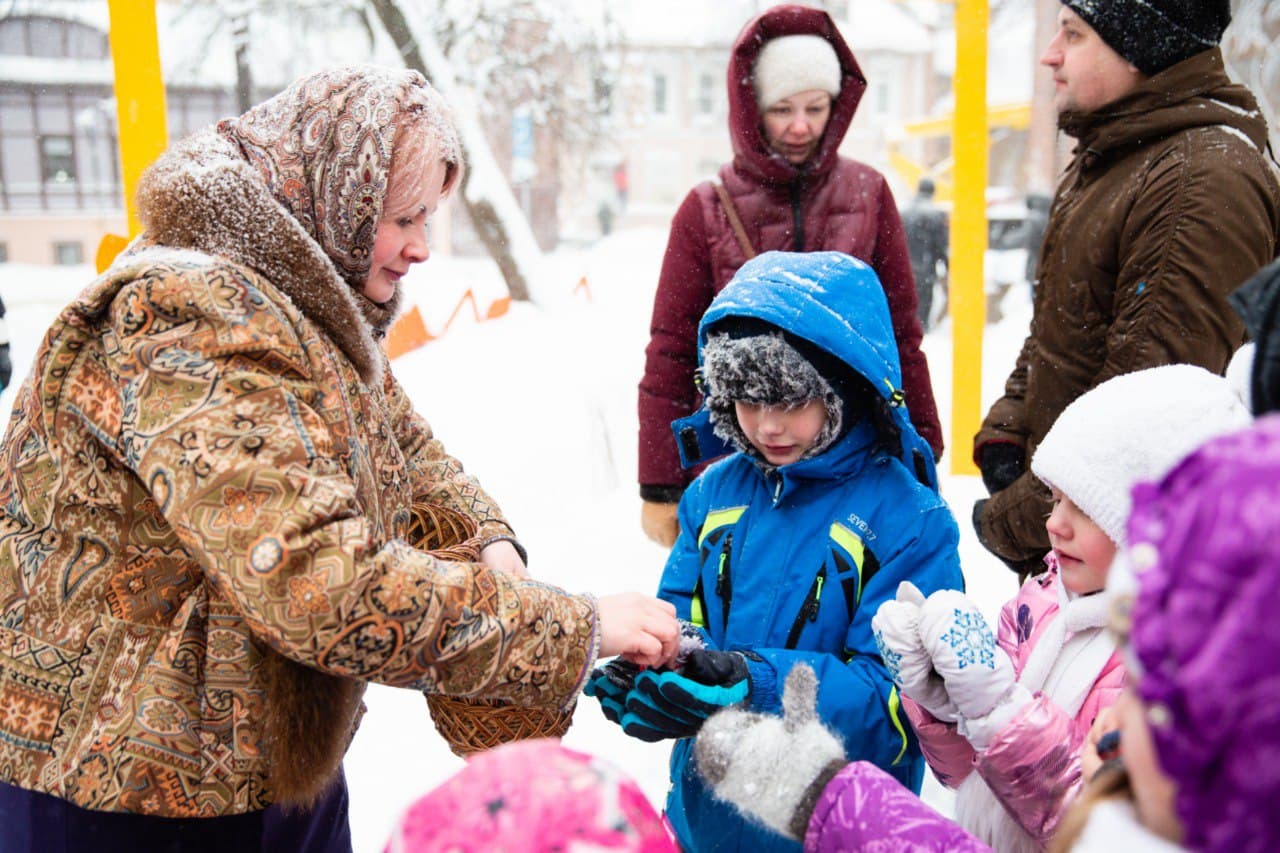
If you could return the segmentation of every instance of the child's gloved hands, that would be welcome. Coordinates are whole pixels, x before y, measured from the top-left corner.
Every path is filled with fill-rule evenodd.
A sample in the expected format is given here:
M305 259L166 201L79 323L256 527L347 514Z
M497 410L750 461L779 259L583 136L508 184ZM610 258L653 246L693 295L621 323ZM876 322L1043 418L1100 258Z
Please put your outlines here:
M923 593L909 581L902 581L898 587L896 600L883 602L871 620L875 641L891 677L903 694L916 702L936 718L946 722L955 722L960 717L957 708L948 695L942 677L935 671L933 662L920 637L919 627L922 605L926 602Z
M626 695L633 687L636 676L642 671L639 666L619 657L593 669L584 688L584 693L598 700L605 716L609 721L620 724L624 709Z
M695 649L690 653L681 669L665 671L645 671L636 677L634 686L626 698L622 724L624 732L639 739L650 741L693 736L712 713L747 700L750 690L747 660L742 652L727 652L710 649Z
M803 664L795 666L787 676L783 696L783 713L781 717L730 709L711 715L697 736L694 747L697 769L712 788L714 795L794 840L802 840L820 792L847 762L840 741L819 722L816 712L817 679L811 668Z
M919 630L923 645L932 658L933 668L942 676L947 693L962 717L969 720L985 716L1007 697L1015 684L1014 670L1007 654L996 644L996 639L981 612L964 594L954 590L941 590L932 594L921 607Z

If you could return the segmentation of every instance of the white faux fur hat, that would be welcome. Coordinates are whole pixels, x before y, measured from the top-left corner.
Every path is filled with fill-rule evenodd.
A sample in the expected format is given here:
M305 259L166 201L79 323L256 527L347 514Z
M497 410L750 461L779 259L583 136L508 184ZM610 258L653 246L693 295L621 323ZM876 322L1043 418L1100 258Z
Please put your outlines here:
M816 34L782 36L769 40L761 50L754 67L754 81L758 105L762 109L786 97L809 90L824 90L834 97L840 93L842 76L839 60L831 43Z
M1242 429L1252 421L1250 411L1231 382L1200 367L1182 364L1152 368L1115 377L1083 394L1064 409L1035 452L1030 468L1037 477L1069 498L1117 544L1124 545L1126 521L1132 506L1131 490L1138 482L1158 480L1193 450L1214 436Z

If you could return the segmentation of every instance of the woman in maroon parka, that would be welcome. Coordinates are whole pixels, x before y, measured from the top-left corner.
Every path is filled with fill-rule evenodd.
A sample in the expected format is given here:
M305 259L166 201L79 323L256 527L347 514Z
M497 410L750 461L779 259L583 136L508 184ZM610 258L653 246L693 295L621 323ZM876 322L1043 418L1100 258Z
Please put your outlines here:
M926 360L919 348L923 332L916 316L917 299L900 216L884 175L866 165L837 155L867 82L829 14L819 9L782 4L750 20L734 43L728 71L729 119L734 159L720 169L717 182L703 181L688 194L673 219L655 300L645 371L639 387L639 478L645 531L653 540L670 547L677 534L676 505L693 472L683 471L669 423L695 410L696 328L704 310L749 256L770 250L845 252L873 266L888 297L902 368L905 399L913 423L939 457L944 446ZM717 184L730 200L742 228L735 228Z

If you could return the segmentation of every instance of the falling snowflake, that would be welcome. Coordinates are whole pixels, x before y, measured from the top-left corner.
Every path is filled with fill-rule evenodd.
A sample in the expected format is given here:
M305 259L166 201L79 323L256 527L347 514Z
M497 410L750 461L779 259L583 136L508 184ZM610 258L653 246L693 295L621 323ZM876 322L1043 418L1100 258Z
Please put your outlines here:
M959 669L963 669L971 665L980 665L995 670L995 639L981 613L954 609L955 619L947 633L942 638L957 655Z
M874 639L881 656L892 680L898 683L902 656L888 648L884 641L882 633L877 630L874 634Z

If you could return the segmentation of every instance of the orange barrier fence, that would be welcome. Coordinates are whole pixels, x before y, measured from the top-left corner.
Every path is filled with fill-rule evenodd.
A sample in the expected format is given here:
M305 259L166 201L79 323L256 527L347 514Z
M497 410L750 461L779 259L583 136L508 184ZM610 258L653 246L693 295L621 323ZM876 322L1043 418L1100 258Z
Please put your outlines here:
M444 335L463 310L464 305L469 305L473 319L478 323L496 319L506 314L510 306L510 296L496 298L487 308L482 315L472 290L468 289L462 296L448 318L440 329L434 333L428 330L419 308L415 306L397 319L389 331L384 345L390 358L394 359Z

